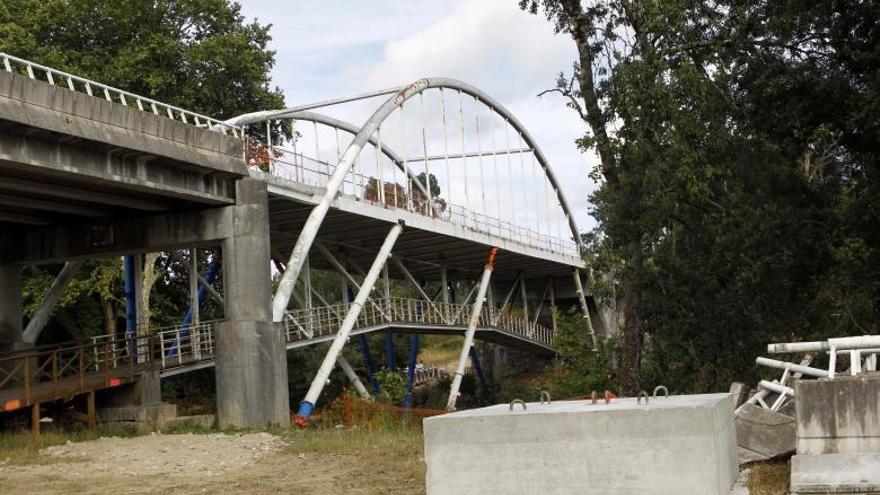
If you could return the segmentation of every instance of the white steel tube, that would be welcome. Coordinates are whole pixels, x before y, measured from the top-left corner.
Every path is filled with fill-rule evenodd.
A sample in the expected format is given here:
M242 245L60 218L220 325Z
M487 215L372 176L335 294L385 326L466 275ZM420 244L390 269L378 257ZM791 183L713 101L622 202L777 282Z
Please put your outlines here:
M34 313L23 332L23 341L31 344L35 343L48 322L51 315L64 292L84 262L82 261L70 261L65 263L62 269L53 281L42 302Z
M880 347L880 336L874 335L865 335L863 336L834 338L824 341L768 344L768 352L773 354L784 353L819 352L828 351L833 347L840 351L844 351Z
M363 282L354 301L350 305L345 317L306 395L300 407L294 422L299 426L305 426L308 422L308 418L321 393L326 382L349 336L372 289L380 274L403 227L401 222L393 226L386 237Z
M479 321L486 294L494 267L494 262L498 251L498 247L493 247L490 251L487 263L485 264L476 299L473 306L469 323L468 328L465 334L465 339L451 386L447 406L447 410L451 411L455 410L457 400L461 383L465 370L470 350L473 345L475 331Z
M340 354L337 359L337 363L346 375L360 396L365 399L370 399L371 397L363 383L357 375L351 365L344 356Z
M761 357L756 358L756 364L769 367L797 372L805 375L822 378L828 376L828 371L821 369L801 365L784 361L777 360Z
M354 138L327 183L324 195L320 201L311 211L292 250L286 269L280 280L273 301L273 321L280 322L283 317L303 264L320 227L330 207L330 203L334 200L347 173L369 138L376 132L381 122L406 99L427 87L428 81L421 80L399 91L396 95L385 102L368 120Z
M793 388L776 383L765 380L761 380L758 385L759 387L770 391L789 396L794 397L795 393Z
M590 336L594 351L597 347L597 341L590 316L580 276L579 269L575 268L572 271L576 291L582 310L584 320L585 318L588 333Z

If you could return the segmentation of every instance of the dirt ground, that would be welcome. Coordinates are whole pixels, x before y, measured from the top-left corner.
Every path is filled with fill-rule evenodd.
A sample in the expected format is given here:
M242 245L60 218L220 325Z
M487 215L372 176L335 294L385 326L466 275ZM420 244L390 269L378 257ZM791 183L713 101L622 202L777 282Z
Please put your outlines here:
M8 461L0 460L0 493L81 494L144 494L149 493L182 494L230 493L335 495L340 494L364 495L381 494L413 495L424 494L424 464L420 454L420 440L413 435L376 438L374 433L349 434L337 432L275 435L263 432L243 434L206 434L152 435L130 438L108 438L44 448L37 462L20 465L5 465Z

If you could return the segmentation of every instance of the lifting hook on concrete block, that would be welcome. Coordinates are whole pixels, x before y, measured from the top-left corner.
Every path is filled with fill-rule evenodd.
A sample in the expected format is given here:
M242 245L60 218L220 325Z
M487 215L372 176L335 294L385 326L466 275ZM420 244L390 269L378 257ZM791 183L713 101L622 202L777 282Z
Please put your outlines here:
M513 411L514 409L514 405L518 404L522 406L523 411L526 411L527 409L526 403L523 400L519 399L515 399L510 402L509 411Z
M670 397L669 396L668 388L666 386L662 385L658 385L654 390L653 392L653 396L655 399L658 395L658 391L663 391L665 399L666 398Z
M544 404L546 400L547 405L551 403L551 398L549 392L542 390L540 393L540 404Z
M637 404L641 404L642 400L643 397L645 405L647 405L649 400L649 396L646 391L641 391L638 396L637 399Z

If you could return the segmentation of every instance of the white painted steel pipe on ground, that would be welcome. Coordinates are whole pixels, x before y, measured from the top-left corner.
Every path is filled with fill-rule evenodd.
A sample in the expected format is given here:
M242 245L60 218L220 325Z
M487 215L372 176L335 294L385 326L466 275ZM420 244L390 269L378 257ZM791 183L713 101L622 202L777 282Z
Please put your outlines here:
M874 335L863 335L865 336L834 338L824 341L768 344L768 352L773 354L784 353L819 352L827 351L834 347L838 351L861 349L867 349L876 347L880 347L880 336Z
M761 380L759 383L759 387L774 392L792 397L794 397L795 393L793 388L776 383L765 380Z
M308 419L332 370L335 365L369 295L391 253L392 249L402 230L404 224L398 223L393 226L389 232L370 268L354 300L350 305L346 315L341 324L339 331L335 337L304 399L300 405L295 421L297 425L302 427L308 424Z
M761 357L756 358L756 364L769 367L781 369L787 369L794 372L798 372L805 375L822 378L829 375L828 371L821 369L811 367L783 361Z
M476 299L473 306L468 328L465 334L465 341L458 362L455 374L452 381L447 406L447 410L451 411L455 410L457 400L461 383L465 370L471 347L473 346L474 334L479 321L486 294L494 267L494 262L498 251L498 247L493 247L490 251L487 263L485 264Z

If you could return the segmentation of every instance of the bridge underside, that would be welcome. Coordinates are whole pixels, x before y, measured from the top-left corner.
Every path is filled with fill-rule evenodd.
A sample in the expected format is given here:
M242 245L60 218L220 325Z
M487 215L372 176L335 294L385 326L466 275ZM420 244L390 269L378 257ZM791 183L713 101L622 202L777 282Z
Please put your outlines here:
M466 278L479 276L489 248L496 246L500 248L493 278L501 282L514 280L521 271L532 279L558 278L565 291L569 283L572 268L584 268L584 260L571 256L566 256L514 242L506 242L495 236L437 219L384 206L348 196L340 196L328 213L318 234L318 239L332 246L355 266L366 268L370 265L390 226L402 218L407 225L394 246L394 254L406 260L408 269L416 279L437 280L441 269L445 268ZM272 249L286 259L293 244L298 237L320 189L270 180L269 212ZM313 268L334 269L322 255L312 250L309 260ZM390 264L393 276L400 279L404 277Z
M235 199L234 181L247 173L241 161L241 143L224 135L142 112L136 109L0 71L0 232L37 226L67 225L105 219L122 218L159 212L233 204Z

